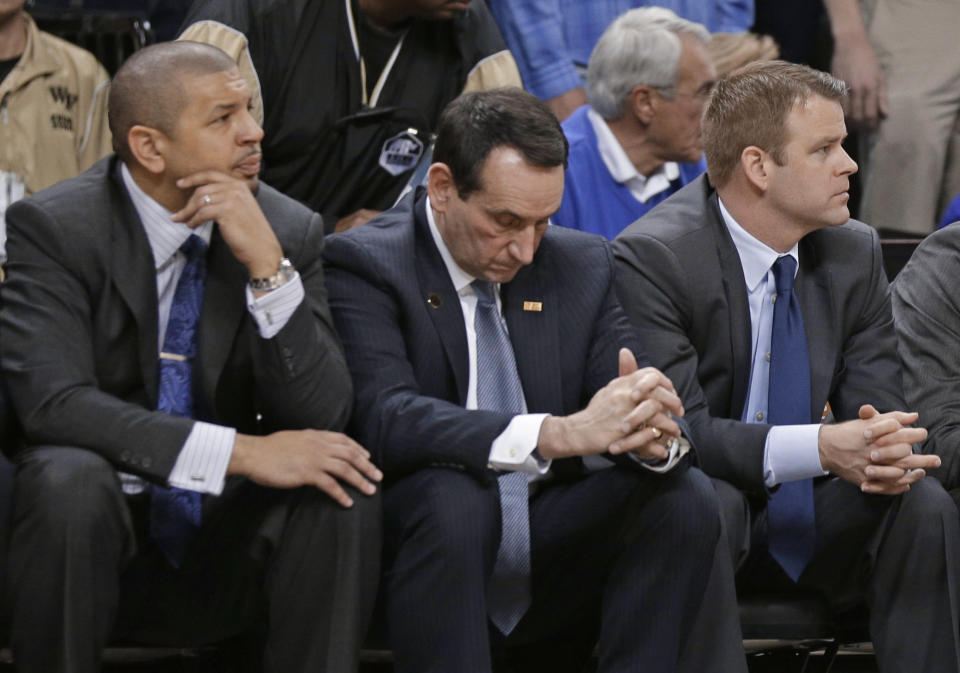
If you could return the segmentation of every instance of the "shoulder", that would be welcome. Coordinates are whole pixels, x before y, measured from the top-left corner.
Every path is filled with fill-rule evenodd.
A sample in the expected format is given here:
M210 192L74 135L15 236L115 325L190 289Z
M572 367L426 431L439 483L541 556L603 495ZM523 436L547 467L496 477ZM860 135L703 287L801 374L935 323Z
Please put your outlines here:
M82 228L83 223L92 224L101 220L96 217L96 213L107 212L112 201L123 194L123 190L111 176L117 161L114 154L99 161L86 171L78 175L55 184L11 205L7 212L7 220L15 219L23 211L32 210L45 213L49 218L71 222L73 227Z
M612 268L612 258L609 245L602 236L561 226L554 225L548 227L534 257L533 265L550 268L564 282L577 283L589 276L608 274Z
M648 241L655 241L666 247L679 251L687 248L691 242L704 237L712 238L720 214L712 211L715 205L710 203L713 192L704 174L679 190L621 232L614 241L614 250L618 253L629 250Z
M951 293L955 292L960 272L960 225L950 225L927 236L914 251L909 260L892 283L895 296L907 297L911 295L922 302L925 298L922 292L909 292L923 288L931 288L935 286Z
M82 48L44 31L36 31L38 53L42 53L45 58L58 64L58 74L67 78L69 82L82 87L95 87L109 80L109 75L93 54Z
M354 272L375 271L379 275L412 274L415 257L415 228L413 211L414 205L412 195L407 195L398 205L376 217L364 225L343 233L328 236L324 256L326 263L331 266L346 268Z
M868 260L877 255L880 246L879 237L874 228L862 222L850 219L843 225L822 228L807 235L801 242L801 246L815 251L817 258L821 263L838 266L851 274L861 269L865 274L868 269L851 264L851 260Z

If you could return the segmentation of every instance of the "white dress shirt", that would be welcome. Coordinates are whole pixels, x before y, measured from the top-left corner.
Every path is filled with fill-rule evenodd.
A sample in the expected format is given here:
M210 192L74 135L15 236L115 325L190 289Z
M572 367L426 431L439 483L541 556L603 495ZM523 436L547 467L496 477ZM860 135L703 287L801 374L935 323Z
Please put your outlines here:
M547 474L552 460L538 460L532 453L537 447L542 422L549 414L528 414L525 401L523 412L515 416L504 430L492 443L488 460L489 467L499 471L521 471L529 473L531 482ZM467 340L469 369L467 396L465 408L469 410L477 409L477 355L476 334L474 322L477 302L477 296L471 285L475 278L462 269L453 258L442 238L435 221L428 196L425 200L426 214L431 234L460 300ZM674 467L685 452L677 446L664 462L651 464L638 459L632 454L628 454L646 468L656 472L666 472ZM601 456L587 456L584 460L588 467L608 467L614 464ZM498 309L502 312L499 282L494 293ZM589 458L595 459L591 465Z
M768 410L769 370L773 316L776 285L771 267L781 254L757 239L739 225L720 200L720 211L739 254L745 280L751 320L751 368L748 398L741 420L750 423L764 423ZM764 480L767 487L786 482L824 475L819 456L818 440L820 425L815 424L773 426L767 436L764 454ZM794 258L799 269L798 245L794 245L786 254Z
M599 154L610 174L616 182L623 184L640 203L645 203L651 198L669 188L671 182L680 177L680 170L677 162L666 162L649 176L640 175L605 120L590 107L586 113L596 135Z
M156 266L158 307L158 357L163 344L177 283L186 264L186 257L178 250L191 234L199 235L208 245L213 231L213 221L204 223L194 229L172 220L172 213L144 192L133 179L126 165L121 163L121 176L146 233ZM234 428L196 421L182 448L168 478L169 485L189 490L214 494L221 494L236 435ZM246 288L247 307L257 324L260 335L266 339L272 338L283 328L305 295L300 276L296 273L282 286L257 298L250 288ZM124 492L135 493L144 489L143 480L121 472Z

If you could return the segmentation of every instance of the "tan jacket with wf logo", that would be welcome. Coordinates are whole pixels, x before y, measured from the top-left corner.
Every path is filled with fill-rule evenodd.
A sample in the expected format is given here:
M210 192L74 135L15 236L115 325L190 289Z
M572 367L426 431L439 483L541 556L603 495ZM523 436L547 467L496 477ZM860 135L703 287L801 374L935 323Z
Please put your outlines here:
M25 52L15 67L0 84L0 170L18 177L28 195L81 172L111 151L111 140L107 120L108 74L91 53L40 30L28 16L28 35Z

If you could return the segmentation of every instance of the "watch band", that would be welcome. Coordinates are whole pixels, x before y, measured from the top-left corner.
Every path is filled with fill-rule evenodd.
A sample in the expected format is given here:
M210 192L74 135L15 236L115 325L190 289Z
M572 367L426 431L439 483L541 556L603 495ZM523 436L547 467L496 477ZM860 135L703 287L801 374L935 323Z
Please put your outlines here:
M257 291L268 291L276 289L280 287L287 282L292 275L295 269L288 258L284 257L280 261L277 271L274 275L264 278L251 278L248 282L252 290Z

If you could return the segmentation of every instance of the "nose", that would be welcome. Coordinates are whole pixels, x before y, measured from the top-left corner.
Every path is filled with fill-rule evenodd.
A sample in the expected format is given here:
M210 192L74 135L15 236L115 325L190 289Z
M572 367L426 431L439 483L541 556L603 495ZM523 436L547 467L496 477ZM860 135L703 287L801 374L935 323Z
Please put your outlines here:
M508 247L511 256L522 265L526 265L532 262L534 253L536 249L536 228L533 224L520 228Z
M841 175L851 175L857 173L859 169L858 165L841 146L842 158L842 162L840 172Z
M259 144L264 135L263 130L250 113L249 109L243 111L238 137L238 142L243 145L250 144Z

